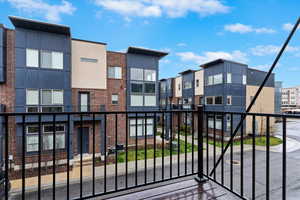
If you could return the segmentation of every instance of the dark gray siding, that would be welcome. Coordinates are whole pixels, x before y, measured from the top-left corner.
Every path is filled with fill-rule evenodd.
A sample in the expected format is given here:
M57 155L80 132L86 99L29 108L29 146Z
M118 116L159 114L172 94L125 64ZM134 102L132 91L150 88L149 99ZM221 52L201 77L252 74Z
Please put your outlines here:
M158 110L159 106L159 85L158 76L159 58L157 57L143 55L127 53L127 100L126 98L127 105L127 110L130 111L141 111L150 110L148 111L154 110ZM131 93L131 89L130 80L131 80L130 73L130 69L133 68L139 68L156 70L156 106L146 106L148 107L140 106L141 107L130 106L131 104L130 97Z
M65 111L71 111L71 67L70 58L71 54L70 43L70 37L65 35L56 34L30 30L20 28L16 28L16 75L15 79L16 81L15 85L16 89L16 112L25 112L26 98L26 88L39 89L64 89L64 99ZM58 51L63 52L64 58L64 68L65 69L61 70L38 68L32 68L26 67L26 48L30 48L42 50Z
M260 71L255 69L248 68L247 75L247 85L249 85L260 86L262 83L264 79L267 74L267 72ZM271 74L271 75L265 85L267 87L274 87L275 85L275 74Z
M4 29L0 24L0 83L6 82L5 81L5 72L4 57Z
M194 82L194 72L190 71L192 72L182 74L182 99L191 98L192 98L192 100L191 104L194 104L195 85ZM187 81L192 83L192 87L188 89L184 88L184 83Z

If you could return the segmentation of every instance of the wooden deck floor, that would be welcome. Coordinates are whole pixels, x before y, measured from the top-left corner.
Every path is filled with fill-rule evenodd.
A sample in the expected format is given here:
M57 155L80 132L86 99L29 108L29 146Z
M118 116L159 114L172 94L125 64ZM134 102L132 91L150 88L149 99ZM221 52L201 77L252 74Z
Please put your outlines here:
M218 185L209 181L205 183L200 184L193 179L191 180L186 180L175 183L171 183L171 184L141 191L131 193L116 197L110 198L108 199L111 200L164 200L187 199L211 200L215 199L220 200L238 200L239 198L229 192Z

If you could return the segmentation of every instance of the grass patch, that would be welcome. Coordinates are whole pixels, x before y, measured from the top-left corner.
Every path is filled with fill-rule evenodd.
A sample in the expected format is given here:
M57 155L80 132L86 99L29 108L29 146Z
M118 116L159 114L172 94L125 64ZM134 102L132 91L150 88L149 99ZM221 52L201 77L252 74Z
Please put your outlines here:
M141 149L137 151L137 160L144 160L145 158L145 150L143 149ZM136 155L135 157L136 153L135 150L129 150L128 153L128 161L135 161ZM122 163L126 161L126 153L124 152L122 152L118 154L118 163ZM155 158L154 157L154 150L153 148L149 149L148 147L146 154L147 152L147 159ZM180 140L180 154L183 153L185 153L185 142L182 140ZM156 148L155 155L157 157L162 157L163 153L162 148ZM170 150L168 147L164 147L164 156L169 156L170 154ZM187 144L187 153L192 152L192 144L188 143ZM176 155L178 153L177 149L175 150L173 150L172 155ZM198 148L195 144L194 146L194 151L197 151L198 149ZM177 140L173 140L176 141L177 143Z
M255 142L256 146L266 146L266 137L264 136L260 137L256 137L255 139ZM283 143L282 139L276 137L270 136L270 146L275 146ZM247 138L245 139L244 140L244 144L252 144L252 138ZM221 147L222 145L223 144L219 141L216 141L216 145L217 147ZM233 142L233 145L240 145L241 143L240 141L237 141ZM209 139L208 143L212 145L214 144L213 140L211 139ZM226 146L227 142L224 142L224 147ZM206 142L205 138L204 141Z

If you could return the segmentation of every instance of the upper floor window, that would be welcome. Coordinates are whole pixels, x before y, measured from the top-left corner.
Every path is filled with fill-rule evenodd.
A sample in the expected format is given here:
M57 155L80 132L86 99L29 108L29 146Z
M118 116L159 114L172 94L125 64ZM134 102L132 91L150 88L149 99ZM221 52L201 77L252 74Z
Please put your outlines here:
M81 57L80 60L82 62L86 62L97 63L98 61L98 59L89 58Z
M38 67L54 69L63 69L63 53L61 52L50 51L42 50L39 52L39 50L33 49L26 49L26 66L29 67Z
M147 81L156 81L156 71L154 70L144 70L144 80Z
M214 97L206 97L206 104L209 105L214 104Z
M184 89L188 89L192 88L192 82L190 81L185 81L184 84Z
M144 93L149 94L155 94L155 83L145 83L144 86Z
M180 92L181 87L180 83L179 85L178 83L178 89Z
M199 87L199 79L197 79L196 82L196 87Z
M42 90L41 93L41 104L44 105L63 105L63 90Z
M79 107L80 105L79 110L81 112L87 112L89 111L90 93L88 92L79 92Z
M166 90L166 83L165 82L161 82L160 85L160 90L161 92L165 92Z
M223 104L223 97L221 96L216 96L215 99L215 104L219 105Z
M227 105L232 105L232 96L227 96L227 103L226 101Z
M131 92L134 93L143 93L143 83L136 82L132 82L131 85Z
M208 80L207 85L213 85L213 76L208 76Z
M218 75L214 75L214 81L213 79L214 83L215 84L222 84L223 82L223 75L221 74L216 74Z
M26 49L26 66L29 67L39 67L39 51L35 49Z
M27 89L26 92L26 105L38 105L39 103L39 90L37 89Z
M227 73L227 83L232 83L232 74L231 73Z
M63 69L63 53L59 52L49 51L42 50L41 53L41 67L44 68L59 69Z
M246 75L243 75L242 84L245 85L247 84L247 79Z
M117 105L119 102L119 95L117 94L112 94L111 100L112 98L112 104Z
M130 71L131 80L142 80L140 81L144 80L143 73L143 69L139 68L131 68Z
M120 67L108 67L108 78L121 79L122 77L122 68Z

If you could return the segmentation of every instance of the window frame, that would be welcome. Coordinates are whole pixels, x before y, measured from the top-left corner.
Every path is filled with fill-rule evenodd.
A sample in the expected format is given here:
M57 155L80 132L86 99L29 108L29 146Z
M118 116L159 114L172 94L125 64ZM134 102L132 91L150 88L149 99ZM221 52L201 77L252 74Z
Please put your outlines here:
M114 105L118 105L119 103L119 94L115 93L111 95L111 104ZM113 97L117 97L117 100L113 100Z
M38 49L28 48L27 47L25 51L26 55L26 67L37 68L39 68L40 64L40 60L39 51ZM35 51L33 52L37 53L37 58L34 58L38 60L35 60L36 64L35 62L36 66L32 65L29 65L29 53L28 55L29 51Z
M90 110L90 92L84 91L79 91L78 94L78 108L79 112L89 112ZM82 105L81 95L87 95L87 105ZM82 107L85 106L86 106L86 111L82 111Z
M208 96L206 97L205 98L205 104L208 105L214 105L214 97L212 96ZM212 103L210 104L208 104L208 99L212 98L210 99L212 99Z
M107 72L107 77L110 79L122 79L122 67L118 66L109 66ZM111 72L113 72L113 76L111 76Z

